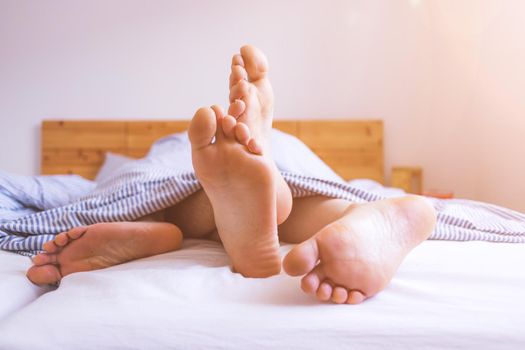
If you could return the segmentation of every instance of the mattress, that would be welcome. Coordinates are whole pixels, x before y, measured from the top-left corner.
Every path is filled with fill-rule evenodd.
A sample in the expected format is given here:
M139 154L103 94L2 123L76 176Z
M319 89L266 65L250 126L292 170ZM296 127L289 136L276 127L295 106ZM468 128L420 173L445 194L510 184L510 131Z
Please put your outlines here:
M0 322L5 319L16 311L22 308L37 298L44 293L50 290L50 288L42 288L32 284L25 276L25 272L31 265L31 260L27 257L0 250Z
M259 349L268 348L305 349L342 348L373 349L444 349L516 349L525 347L525 272L525 245L481 242L426 241L409 255L387 289L375 297L359 305L336 305L318 302L301 292L298 279L283 274L266 279L248 279L230 271L228 259L221 246L213 241L187 240L182 250L140 260L102 270L68 275L59 288L31 301L17 312L13 312L0 323L0 349L46 349L50 348L101 349ZM23 282L21 258L13 254L4 261L14 260L12 297L19 293L35 294L35 287ZM290 249L290 244L280 248L283 255Z

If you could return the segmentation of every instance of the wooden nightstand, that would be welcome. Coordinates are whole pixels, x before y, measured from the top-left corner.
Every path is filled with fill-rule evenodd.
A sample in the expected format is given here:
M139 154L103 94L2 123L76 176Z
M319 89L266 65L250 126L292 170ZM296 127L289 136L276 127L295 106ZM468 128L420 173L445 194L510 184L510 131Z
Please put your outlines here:
M391 186L402 189L407 193L418 194L422 194L423 182L422 175L423 177L423 172L421 167L410 167L394 166L392 169L391 182Z

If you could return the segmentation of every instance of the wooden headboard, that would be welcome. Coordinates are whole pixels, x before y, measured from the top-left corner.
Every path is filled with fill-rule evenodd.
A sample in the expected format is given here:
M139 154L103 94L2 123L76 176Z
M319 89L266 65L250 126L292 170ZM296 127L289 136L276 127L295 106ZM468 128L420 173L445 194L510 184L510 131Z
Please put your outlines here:
M169 134L186 130L189 123L188 121L79 121L45 120L42 124L41 174L77 174L92 180L95 177L104 160L105 152L109 151L137 158L144 156L153 142L161 137ZM379 120L334 120L312 121L295 120L293 121L274 121L274 127L298 137L341 176L347 180L357 178L369 178L383 183L384 177L383 144L383 123Z

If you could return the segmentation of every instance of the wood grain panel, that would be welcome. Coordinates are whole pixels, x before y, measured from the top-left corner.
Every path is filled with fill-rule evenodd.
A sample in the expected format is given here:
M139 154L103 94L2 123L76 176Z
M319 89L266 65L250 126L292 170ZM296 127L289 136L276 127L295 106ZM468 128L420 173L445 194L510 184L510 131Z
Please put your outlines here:
M42 127L42 144L44 148L53 149L79 149L83 150L90 149L100 150L126 148L126 130L125 128L126 122L116 121L44 121Z
M300 138L308 145L313 147L333 149L350 148L358 150L361 149L381 148L383 137L383 126L381 121L302 121L299 125L299 129Z
M155 141L165 136L175 133L187 130L190 121L133 121L127 123L127 145L128 149L143 150L148 150Z
M300 121L299 126L299 138L317 154L344 179L367 178L383 183L384 179L383 140L383 123L379 120L363 120L341 121L337 120L327 121L317 121Z
M377 151L355 151L351 149L330 149L313 147L312 149L319 157L342 177L346 180L360 178L365 178L374 180L383 183L384 179L383 159Z
M67 148L63 149L55 148L42 148L42 160L43 164L48 164L65 165L76 164L93 165L100 164L104 161L106 152L110 152L122 154L126 155L126 148L89 149L80 148L72 149Z
M278 120L273 122L273 127L289 134L293 135L297 137L299 134L299 121L288 121Z
M79 175L85 178L90 179L95 179L101 164L95 166L85 165L55 165L53 164L49 165L45 164L41 166L41 173L44 175L74 174Z
M43 174L78 174L90 179L94 178L104 159L105 152L109 151L137 158L144 156L154 141L164 136L186 130L190 121L44 121L42 127L42 161L41 170ZM357 121L353 120L293 121L279 120L274 122L274 127L297 137L303 141L330 166L345 179L369 178L383 183L383 123L377 120L367 120Z
M127 149L126 132L126 121L46 121L42 123L41 173L46 174L77 174L90 179L94 178L103 162L107 151L111 151L117 153L126 154Z

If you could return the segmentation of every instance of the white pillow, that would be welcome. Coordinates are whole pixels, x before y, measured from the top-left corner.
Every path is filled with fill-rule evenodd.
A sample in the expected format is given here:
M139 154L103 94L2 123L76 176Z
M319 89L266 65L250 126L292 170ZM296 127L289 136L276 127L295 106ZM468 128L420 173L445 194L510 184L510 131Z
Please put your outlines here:
M129 157L114 153L110 152L106 152L105 160L97 175L95 179L96 182L101 182L107 179L113 175L118 169L124 165L129 163L135 160L135 159Z

